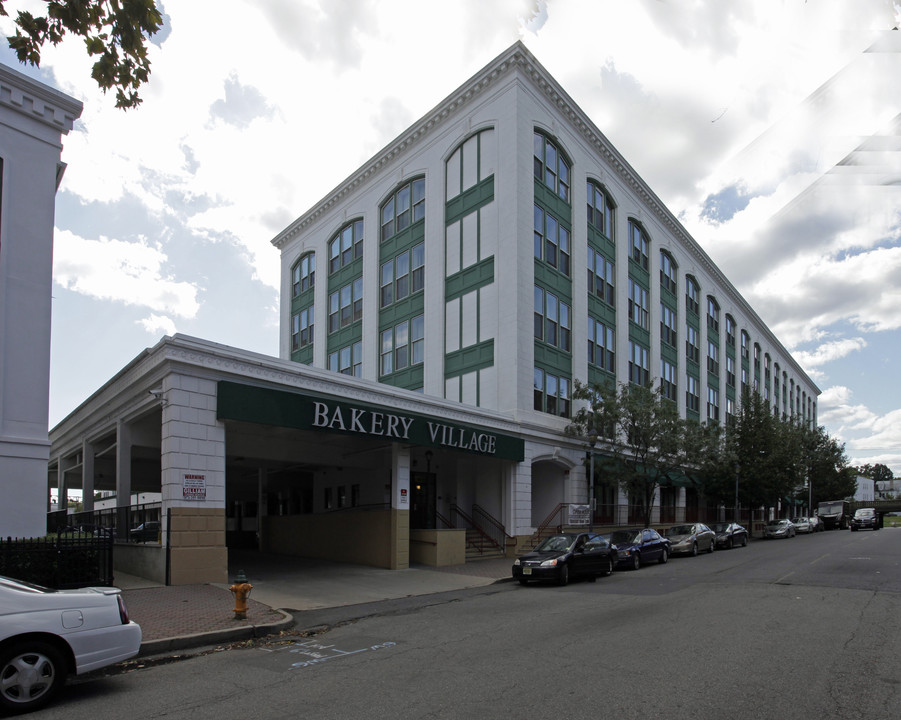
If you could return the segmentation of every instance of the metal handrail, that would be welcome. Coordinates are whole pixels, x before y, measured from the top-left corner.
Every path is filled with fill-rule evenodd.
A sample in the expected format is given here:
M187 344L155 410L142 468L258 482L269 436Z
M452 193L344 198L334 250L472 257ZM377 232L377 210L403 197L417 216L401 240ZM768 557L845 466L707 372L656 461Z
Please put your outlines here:
M501 546L476 523L473 518L462 510L455 504L451 506L451 513L462 518L467 525L468 529L471 529L478 533L479 537L483 542L477 544L470 539L467 533L467 544L482 553L484 550L485 545L484 541L486 540L495 548L501 549Z
M490 530L493 534L492 539L498 547L502 547L506 545L508 539L513 540L514 538L507 533L502 523L491 515L483 508L477 504L473 504L472 509L473 517L478 516L480 521L487 525L486 533Z

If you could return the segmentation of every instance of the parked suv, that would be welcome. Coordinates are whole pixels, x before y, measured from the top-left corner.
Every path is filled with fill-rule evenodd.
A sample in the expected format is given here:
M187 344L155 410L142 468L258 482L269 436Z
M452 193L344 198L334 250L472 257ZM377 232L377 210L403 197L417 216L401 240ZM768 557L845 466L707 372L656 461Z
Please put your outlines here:
M879 520L873 508L860 508L855 513L851 520L850 527L852 531L856 531L862 528L869 528L875 530L879 530Z

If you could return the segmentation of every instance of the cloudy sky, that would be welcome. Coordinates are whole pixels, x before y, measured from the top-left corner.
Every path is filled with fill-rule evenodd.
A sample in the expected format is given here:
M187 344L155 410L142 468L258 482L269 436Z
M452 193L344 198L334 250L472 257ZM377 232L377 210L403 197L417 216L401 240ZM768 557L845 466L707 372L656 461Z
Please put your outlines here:
M394 137L516 40L523 40L719 265L821 388L818 417L829 433L844 441L852 463L885 463L901 477L901 385L893 373L901 359L901 35L901 0L463 0L441 4L427 0L164 0L165 28L153 39L151 77L141 109L123 112L91 82L89 62L77 40L46 49L41 70L22 68L4 45L0 60L85 102L84 114L63 143L67 172L57 197L50 422L56 424L143 349L175 331L277 356L279 256L270 240ZM43 5L39 0L6 0L8 11Z

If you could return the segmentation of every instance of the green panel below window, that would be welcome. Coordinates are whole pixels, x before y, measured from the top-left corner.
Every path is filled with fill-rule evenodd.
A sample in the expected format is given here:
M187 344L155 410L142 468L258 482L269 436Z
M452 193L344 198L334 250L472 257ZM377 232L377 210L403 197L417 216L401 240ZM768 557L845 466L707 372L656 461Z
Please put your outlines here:
M631 278L639 283L647 290L649 290L650 284L650 276L649 271L645 269L631 258L630 257L628 267L628 273Z
M411 226L396 234L387 240L382 242L380 246L380 263L384 262L395 257L396 255L404 250L414 246L424 240L424 233L425 223L424 219L418 221Z
M391 375L382 377L379 381L384 384L406 389L415 390L423 387L423 382L424 368L421 363L414 366L391 374Z
M313 345L307 345L291 353L291 360L298 363L308 365L312 365L313 359Z
M494 200L494 176L493 174L446 203L445 210L445 223L449 225Z
M707 378L707 383L708 387L714 389L719 390L720 386L720 381L718 376L708 373Z
M700 330L700 316L694 313L690 310L686 310L686 321L687 325L692 327L697 330Z
M588 296L588 309L590 315L603 322L612 328L616 326L616 313L615 309L599 299L597 296L592 294Z
M455 377L489 367L494 366L494 340L490 339L482 342L445 355L445 378Z
M314 287L311 287L292 298L291 305L292 315L314 304Z
M696 379L700 380L700 368L699 364L691 360L686 360L686 371L688 375Z
M572 210L570 204L561 199L556 193L551 190L542 182L536 178L534 181L534 196L535 202L551 213L559 220L571 226L572 218Z
M616 255L616 248L614 243L610 241L607 237L593 226L589 224L588 229L588 238L590 246L594 249L607 257L610 261L615 261Z
M572 359L571 355L551 346L539 341L535 341L535 365L552 373L565 377L571 377L572 373Z
M398 323L424 313L424 292L420 291L415 294L395 303L380 311L379 318L379 331L393 327Z
M645 330L634 323L630 321L629 324L629 339L641 344L646 348L650 349L650 335L649 331Z
M700 422L700 413L686 408L686 419L693 420Z
M361 257L354 260L328 277L328 292L331 293L350 283L362 275L363 263L363 258Z
M494 256L482 260L482 261L448 277L445 283L445 300L452 300L476 289L491 284L494 280Z
M572 305L572 283L570 278L558 272L541 260L535 259L535 281L547 290L551 291L568 304Z
M661 342L660 349L661 358L677 366L678 356L678 352L676 348Z
M600 384L612 388L616 388L616 379L614 374L603 370L590 364L588 366L588 383L591 385Z
M362 323L358 322L328 335L327 349L328 353L334 352L362 340Z
M675 294L665 287L661 286L660 289L660 301L667 307L676 312L678 311L678 300Z

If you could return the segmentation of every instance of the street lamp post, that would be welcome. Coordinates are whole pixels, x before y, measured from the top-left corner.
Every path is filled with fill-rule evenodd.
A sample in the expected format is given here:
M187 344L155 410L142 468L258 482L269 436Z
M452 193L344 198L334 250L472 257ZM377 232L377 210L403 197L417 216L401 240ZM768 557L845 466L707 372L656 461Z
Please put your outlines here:
M595 507L594 472L594 450L597 439L597 434L593 427L589 427L588 432L588 440L590 448L589 475L589 532L593 532L593 523Z

